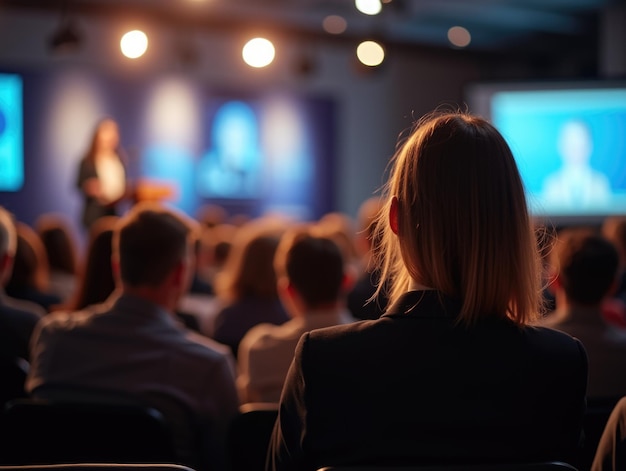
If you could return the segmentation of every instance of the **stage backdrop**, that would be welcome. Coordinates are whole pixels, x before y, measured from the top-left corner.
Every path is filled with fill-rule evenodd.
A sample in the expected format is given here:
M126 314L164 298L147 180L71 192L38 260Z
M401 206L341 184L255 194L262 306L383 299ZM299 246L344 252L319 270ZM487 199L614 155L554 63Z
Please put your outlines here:
M150 81L126 79L78 70L63 70L43 73L25 70L5 70L0 77L0 93L6 121L20 131L19 125L23 123L23 141L10 134L11 145L3 147L3 162L10 162L10 176L2 169L0 203L14 213L18 220L32 224L42 212L63 213L79 232L81 199L75 183L79 160L86 151L96 122L107 115L119 123L131 183L148 194L150 190L160 192L170 204L194 216L204 203L221 204L229 213L255 216L269 212L281 212L302 220L314 219L333 209L335 150L335 103L325 96L305 96L277 91L252 93L241 90L215 90L176 75L157 78ZM16 107L21 96L23 107Z

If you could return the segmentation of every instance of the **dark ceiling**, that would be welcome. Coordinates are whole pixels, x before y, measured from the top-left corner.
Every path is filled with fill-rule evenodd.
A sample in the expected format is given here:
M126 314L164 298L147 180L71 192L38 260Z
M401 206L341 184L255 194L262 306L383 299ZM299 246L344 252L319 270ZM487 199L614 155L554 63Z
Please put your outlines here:
M376 16L368 16L357 11L353 0L70 0L66 1L44 0L0 0L0 8L40 10L59 13L65 8L70 15L134 15L165 22L172 26L191 27L210 29L237 29L264 28L297 35L314 40L350 41L369 37L378 38L390 46L409 48L451 48L446 34L451 26L463 26L471 33L472 41L467 50L483 53L518 53L542 55L558 54L562 51L597 48L599 22L609 7L624 0L392 0L384 3L382 13ZM329 35L322 27L322 20L329 15L339 15L347 19L347 30L339 35Z

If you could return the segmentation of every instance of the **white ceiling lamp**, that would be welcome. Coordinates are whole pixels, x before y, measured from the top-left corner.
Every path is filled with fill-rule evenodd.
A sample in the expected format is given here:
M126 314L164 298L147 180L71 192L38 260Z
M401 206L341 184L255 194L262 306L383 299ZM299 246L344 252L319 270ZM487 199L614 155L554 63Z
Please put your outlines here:
M369 15L376 15L380 13L382 9L382 4L380 0L355 0L355 5L358 10L362 13Z

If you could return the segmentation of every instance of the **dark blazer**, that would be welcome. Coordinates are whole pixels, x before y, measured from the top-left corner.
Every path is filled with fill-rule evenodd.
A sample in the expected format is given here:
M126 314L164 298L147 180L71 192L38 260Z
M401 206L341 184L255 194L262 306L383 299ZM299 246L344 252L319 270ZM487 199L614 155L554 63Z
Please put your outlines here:
M569 460L579 446L585 403L587 372L587 355L581 343L566 334L544 327L517 327L510 321L492 318L468 328L455 322L461 305L432 291L408 292L379 319L311 331L300 338L281 398L279 417L274 430L268 457L268 469L304 471L332 465L380 462L398 464L525 461L548 459Z
M1 287L0 289L0 357L5 358L13 358L17 357L25 360L30 361L30 340L36 324L46 313L42 307L34 303L22 300L14 299L6 295Z
M260 323L270 323L279 326L290 319L279 299L268 300L252 297L245 297L221 308L217 313L215 317L214 324L213 339L230 347L234 357L237 358L239 343L248 330Z
M86 156L81 159L76 180L76 185L82 193L84 198L81 219L82 224L85 228L89 228L99 217L117 215L117 209L116 204L103 205L95 198L89 196L84 193L83 186L84 182L91 178L98 178L97 170L93 160Z

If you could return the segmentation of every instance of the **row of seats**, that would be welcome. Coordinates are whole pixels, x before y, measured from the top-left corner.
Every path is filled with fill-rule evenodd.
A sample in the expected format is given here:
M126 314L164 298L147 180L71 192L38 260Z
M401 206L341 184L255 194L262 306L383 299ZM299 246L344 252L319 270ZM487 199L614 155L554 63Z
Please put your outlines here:
M178 437L173 433L172 423L157 406L127 401L88 401L21 398L9 401L0 417L0 465L37 465L53 463L173 463L199 470L204 468L201 439L191 446L193 440L190 436ZM232 422L227 444L229 467L232 471L263 471L271 432L278 413L277 405L272 403L252 403L241 406L241 414ZM588 469L601 433L615 401L591 401L586 419L585 428L587 443L580 460L568 469L559 463L542 464L532 470L577 469L581 471ZM438 471L456 471L454 467L434 467ZM506 467L512 470L526 470L530 467ZM325 471L342 471L344 468L326 468ZM181 440L188 445L186 450L180 445ZM427 471L431 468L419 467L419 471ZM479 467L475 470L487 470L492 468ZM369 468L358 468L359 471L370 471Z
M504 465L438 466L409 466L397 467L375 466L337 466L321 468L317 471L577 471L574 467L566 463L556 462ZM196 471L191 468L179 465L166 463L160 464L114 463L63 463L65 464L41 465L0 466L0 471Z

